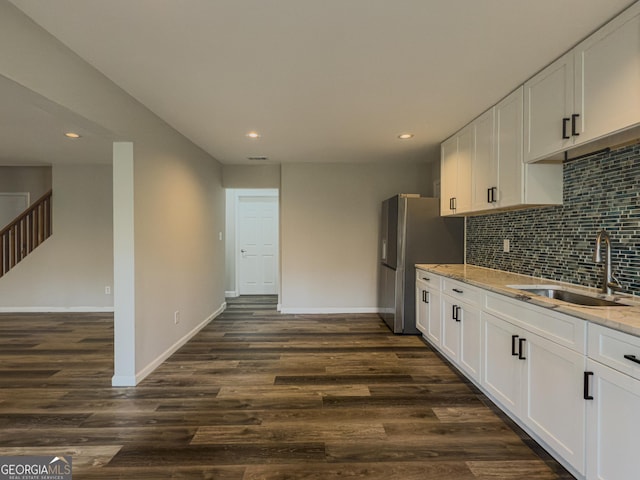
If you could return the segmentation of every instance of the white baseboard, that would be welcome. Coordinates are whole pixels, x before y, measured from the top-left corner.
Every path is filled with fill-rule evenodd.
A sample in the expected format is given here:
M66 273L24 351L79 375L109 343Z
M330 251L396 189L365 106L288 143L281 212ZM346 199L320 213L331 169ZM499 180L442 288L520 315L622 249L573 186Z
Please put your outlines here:
M114 313L114 307L84 307L80 306L74 307L0 307L0 313Z
M311 308L295 307L288 307L280 306L280 312L284 314L351 314L364 313L362 314L379 313L379 307L315 307Z
M112 379L112 386L135 386L145 378L181 347L185 344L203 328L210 322L224 311L226 307L226 302L223 302L219 308L189 332L177 341L170 347L153 361L135 375L135 380L128 376L114 376Z
M112 378L112 387L136 387L136 376L118 376L114 375Z
M238 292L236 291L225 291L225 297L228 298L235 298L239 296Z

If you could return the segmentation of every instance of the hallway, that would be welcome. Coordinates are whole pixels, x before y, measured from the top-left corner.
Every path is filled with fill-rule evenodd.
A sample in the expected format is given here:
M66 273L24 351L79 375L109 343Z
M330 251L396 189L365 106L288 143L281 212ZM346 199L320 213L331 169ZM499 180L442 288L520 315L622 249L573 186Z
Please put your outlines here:
M0 455L73 455L74 479L112 479L209 478L219 480L259 480L360 478L385 480L438 479L572 479L560 466L493 408L483 395L453 372L418 336L393 336L376 315L280 315L275 311L276 297L251 296L228 300L228 308L136 388L111 388L113 320L109 315L90 314L0 315Z

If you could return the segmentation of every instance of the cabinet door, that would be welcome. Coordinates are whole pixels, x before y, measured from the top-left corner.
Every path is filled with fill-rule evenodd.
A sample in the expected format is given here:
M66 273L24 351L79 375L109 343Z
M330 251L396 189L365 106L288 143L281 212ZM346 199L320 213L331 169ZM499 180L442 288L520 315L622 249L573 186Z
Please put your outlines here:
M519 360L517 355L512 355L513 351L517 352L518 341L521 330L509 323L489 314L482 312L483 325L483 367L482 384L504 408L518 415L521 402L521 382L523 362ZM512 345L517 348L512 351Z
M438 290L432 288L427 291L428 309L429 311L427 329L426 335L433 344L439 346L441 345L442 318L441 313L441 297Z
M428 294L425 283L418 280L416 283L416 293L415 297L416 301L416 328L425 335L428 333L429 312L429 304L427 300L427 294Z
M442 216L454 214L455 210L450 207L452 207L451 199L456 196L457 178L457 169L458 141L457 136L455 136L442 143L441 148L441 206L440 211Z
M481 373L482 343L481 326L480 309L463 304L459 317L461 317L460 326L460 349L459 360L461 368L473 379L479 382Z
M497 199L497 206L502 207L514 206L523 203L523 164L522 160L523 150L523 88L520 87L495 106L495 155L498 171L497 184L498 188Z
M538 160L569 147L573 141L571 135L571 115L573 111L573 94L574 72L573 52L569 52L529 80L524 85L524 158L526 162Z
M588 437L587 446L587 480L624 480L638 478L640 470L640 458L635 437L640 430L640 414L638 410L640 403L640 381L612 369L592 360L587 359L587 369L593 373L590 390L593 400L587 400Z
M472 165L473 180L472 191L472 210L476 211L489 209L497 205L498 171L498 167L494 152L494 122L495 110L492 108L476 119L473 123L473 138ZM489 189L495 189L493 193Z
M446 295L442 295L442 337L441 346L442 350L454 363L459 364L460 334L460 321L455 319L457 309L460 309L460 303L456 303L454 299Z
M581 474L585 474L585 439L586 403L583 397L584 386L585 356L581 354L531 333L525 332L520 335L526 340L522 343L525 369L524 374L524 399L520 417L534 432Z
M458 135L458 153L457 158L458 162L457 171L456 202L456 213L459 214L471 211L472 177L472 153L474 141L473 126L469 125L462 130Z
M579 136L574 139L576 144L592 140L628 127L640 122L640 4L636 4L580 44L575 49L575 113L580 114L578 121Z

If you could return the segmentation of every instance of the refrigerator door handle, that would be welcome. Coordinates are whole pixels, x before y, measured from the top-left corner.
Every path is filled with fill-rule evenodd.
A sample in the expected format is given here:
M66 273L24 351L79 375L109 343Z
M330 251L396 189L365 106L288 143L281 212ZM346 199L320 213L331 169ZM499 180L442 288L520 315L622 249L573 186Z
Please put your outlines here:
M385 261L387 260L387 244L386 239L383 239L382 242L382 260Z

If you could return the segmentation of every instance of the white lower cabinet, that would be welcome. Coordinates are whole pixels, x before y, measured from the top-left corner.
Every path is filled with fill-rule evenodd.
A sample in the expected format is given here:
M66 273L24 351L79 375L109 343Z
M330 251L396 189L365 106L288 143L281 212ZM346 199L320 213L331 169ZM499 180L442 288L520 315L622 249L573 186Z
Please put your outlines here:
M484 325L483 342L484 361L482 385L488 392L502 407L516 415L520 414L521 404L522 365L518 360L518 349L517 340L520 329L509 323L483 311L482 316Z
M640 455L634 438L640 430L640 381L637 362L626 357L637 359L640 342L639 338L602 327L590 325L589 336L589 357L593 356L607 363L606 365L591 358L587 359L588 384L585 393L590 399L586 401L587 407L587 480L623 480L640 478Z
M640 381L589 359L587 363L588 371L593 373L590 382L589 394L594 398L587 402L588 435L587 480L624 480L640 478L640 457L635 439L640 429L640 416L637 411L640 406Z
M585 473L585 424L586 406L582 397L585 362L583 355L523 329L493 315L483 313L484 326L483 345L484 359L483 386L494 399L517 418L575 469L580 475Z
M481 370L481 329L480 310L476 307L470 305L448 295L442 295L442 341L441 346L444 353L466 373L473 379L479 382Z
M524 332L524 368L523 391L525 396L521 418L526 425L579 473L585 475L585 435L586 403L583 397L584 376L586 360L585 356L537 335Z
M429 317L429 305L427 301L427 295L424 283L417 280L415 289L416 307L416 328L425 335L427 334Z
M640 479L640 457L634 438L640 430L640 338L457 281L429 273L429 280L418 278L417 298L428 300L418 308L420 328L428 339L506 412L524 428L578 478L590 480L623 480Z
M440 277L417 270L416 279L416 327L430 342L436 346L441 345L441 326L442 320L440 307Z

